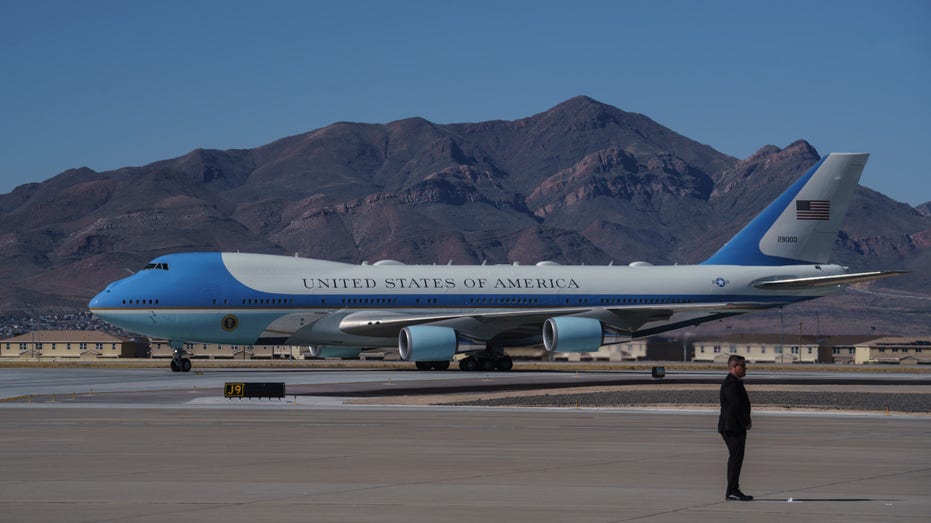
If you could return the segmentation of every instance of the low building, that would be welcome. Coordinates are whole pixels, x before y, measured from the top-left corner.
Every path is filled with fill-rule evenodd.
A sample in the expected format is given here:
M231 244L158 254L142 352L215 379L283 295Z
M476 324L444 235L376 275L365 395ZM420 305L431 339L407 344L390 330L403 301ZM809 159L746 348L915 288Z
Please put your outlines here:
M195 359L304 359L300 346L280 345L240 345L205 343L184 343L184 348L190 358ZM152 358L169 358L173 356L174 351L167 340L154 339L150 344L150 354Z
M723 363L733 354L742 356L752 363L764 362L769 363L815 363L824 361L824 355L817 339L811 336L805 337L798 337L787 343L777 335L745 335L737 334L693 340L694 354L693 361Z
M924 339L901 337L883 337L854 347L854 364L931 364L931 341Z
M846 335L818 337L808 335L796 336L738 334L698 339L694 341L694 361L723 363L733 354L744 356L750 363L775 363L779 364L804 363L874 364L931 364L931 341L916 338L882 337L859 335Z
M0 341L0 358L35 358L39 359L86 358L112 358L145 356L145 344L119 337L100 331L65 331L39 330L9 338Z
M680 350L681 341L657 339L641 339L606 345L593 352L548 354L541 348L509 350L514 359L535 359L551 357L556 360L606 362L651 360L650 351L658 344L668 344L666 356L693 353L692 361L722 364L733 354L744 356L749 362L785 364L805 363L872 364L931 364L931 339L866 336L862 335L817 337L809 335L795 336L737 334L696 338ZM174 352L167 340L129 339L94 330L82 331L39 330L0 340L0 359L152 358L170 358ZM184 348L192 359L303 359L310 358L304 347L285 345L264 346L199 343L185 343ZM397 359L397 350L389 350L371 352L365 359Z
M727 335L695 339L693 343L694 351L693 361L723 363L733 354L742 356L752 363L794 364L799 363L845 363L856 358L856 347L869 344L874 337L864 336L827 336L823 337L808 335L785 336L777 334L764 335L744 334Z
M606 362L637 361L644 359L647 354L647 339L641 339L626 342L601 346L597 351L586 352L559 353L554 359L559 360L580 362L581 361Z

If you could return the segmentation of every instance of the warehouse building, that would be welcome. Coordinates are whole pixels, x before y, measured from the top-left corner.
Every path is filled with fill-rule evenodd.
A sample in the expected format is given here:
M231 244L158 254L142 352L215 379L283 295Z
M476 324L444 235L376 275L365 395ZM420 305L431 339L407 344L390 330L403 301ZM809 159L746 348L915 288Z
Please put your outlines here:
M117 358L146 357L147 340L141 342L116 336L100 331L79 331L40 330L0 340L0 358L62 359Z
M694 340L694 362L725 363L732 353L742 356L752 363L796 364L800 363L877 364L931 364L931 341L914 338L898 338L867 336L827 336L819 337L808 335L795 336L738 334L725 336L709 337Z
M606 345L593 352L548 354L541 348L511 349L512 356L518 359L532 359L551 358L558 361L612 362L654 360L687 360L687 354L696 362L724 364L732 353L743 356L752 363L793 364L797 363L848 364L931 364L931 340L919 338L860 336L797 336L737 334L696 338L685 343L670 340L642 339ZM29 360L117 358L170 358L174 351L167 340L134 339L115 336L101 331L40 330L0 340L0 360L24 359ZM309 348L286 345L263 346L199 343L185 343L184 347L191 358L240 360L259 359L310 359ZM361 359L397 359L397 350L382 349L361 353ZM660 345L669 350L657 351L656 345Z

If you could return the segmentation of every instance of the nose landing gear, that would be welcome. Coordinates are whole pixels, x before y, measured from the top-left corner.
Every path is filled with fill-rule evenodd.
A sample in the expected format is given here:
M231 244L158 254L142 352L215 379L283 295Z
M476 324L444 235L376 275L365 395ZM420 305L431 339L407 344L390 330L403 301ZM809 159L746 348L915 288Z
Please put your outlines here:
M190 372L192 365L187 352L183 347L174 347L173 354L170 364L171 370L174 372Z

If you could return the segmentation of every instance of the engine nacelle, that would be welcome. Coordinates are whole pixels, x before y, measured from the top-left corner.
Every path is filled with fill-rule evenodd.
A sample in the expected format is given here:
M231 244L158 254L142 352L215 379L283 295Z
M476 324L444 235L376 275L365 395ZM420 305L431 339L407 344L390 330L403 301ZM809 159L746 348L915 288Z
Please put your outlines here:
M429 326L411 326L403 328L399 334L398 345L401 359L408 361L447 361L452 360L457 351L458 346L457 337L455 330L447 327Z
M602 344L604 332L600 321L591 318L571 317L555 317L546 320L543 327L543 339L546 350L550 352L589 352L596 351Z
M322 346L311 346L309 349L310 356L314 358L357 358L362 351L361 347Z

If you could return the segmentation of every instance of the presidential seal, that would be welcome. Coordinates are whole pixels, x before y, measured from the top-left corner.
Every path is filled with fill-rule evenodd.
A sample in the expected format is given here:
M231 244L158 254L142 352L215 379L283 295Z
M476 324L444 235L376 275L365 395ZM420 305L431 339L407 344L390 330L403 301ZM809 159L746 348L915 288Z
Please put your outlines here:
M222 320L221 325L224 331L234 331L238 326L239 322L238 318L234 315L230 314L225 316Z

